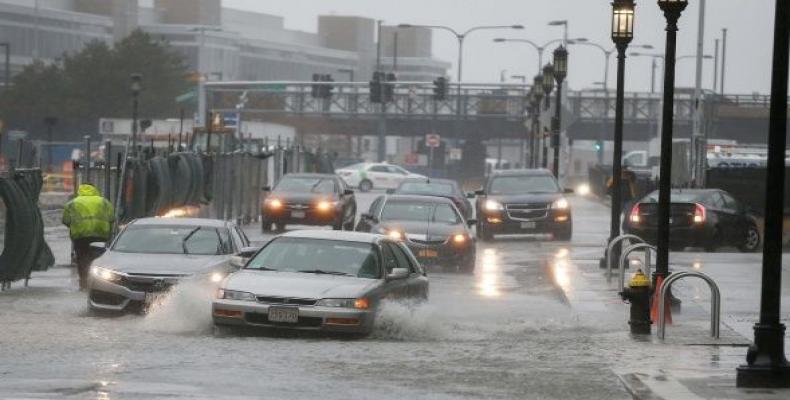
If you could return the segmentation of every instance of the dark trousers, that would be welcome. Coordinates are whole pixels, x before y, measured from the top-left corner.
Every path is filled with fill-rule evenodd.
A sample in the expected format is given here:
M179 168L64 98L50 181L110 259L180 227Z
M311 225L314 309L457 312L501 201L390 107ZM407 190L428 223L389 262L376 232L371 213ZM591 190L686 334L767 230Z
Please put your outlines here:
M105 242L107 239L99 238L80 238L78 239L73 239L72 241L77 268L79 276L79 285L80 289L85 289L87 286L87 281L90 265L97 255L90 245L96 242Z

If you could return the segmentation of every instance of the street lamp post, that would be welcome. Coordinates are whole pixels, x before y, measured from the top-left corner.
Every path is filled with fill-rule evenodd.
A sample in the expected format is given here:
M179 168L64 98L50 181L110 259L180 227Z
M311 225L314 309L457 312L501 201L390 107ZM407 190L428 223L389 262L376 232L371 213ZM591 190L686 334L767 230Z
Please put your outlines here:
M137 157L137 146L138 124L139 96L141 89L142 74L134 73L130 75L131 82L132 102L132 155Z
M553 161L552 172L556 179L559 179L559 157L561 142L560 138L561 134L562 99L562 87L564 79L567 77L567 69L568 53L564 46L560 45L554 52L554 77L557 84L557 88L554 123L552 125L552 135Z
M543 67L543 75L542 86L545 96L545 108L548 109L550 105L550 95L553 90L554 84L554 69L551 64L547 64L547 65ZM541 135L542 159L542 168L547 168L548 164L548 158L545 133Z
M747 354L747 365L738 366L736 383L737 387L756 387L785 388L790 387L790 365L784 353L785 327L780 321L782 273L782 233L784 194L785 156L787 129L788 70L790 39L789 27L790 15L790 2L777 0L776 5L769 131L765 215L765 226L762 273L762 285L759 322L754 325L755 339Z
M633 38L634 26L634 11L635 5L633 0L614 0L612 4L612 15L611 36L617 51L617 79L615 113L615 125L613 143L613 158L610 231L609 242L613 241L620 233L620 218L622 206L622 150L623 138L625 67L626 51ZM619 260L620 247L617 246L609 257ZM611 259L606 261L611 262Z
M57 122L57 118L52 116L48 116L43 119L43 121L47 127L48 152L47 167L47 172L53 172L53 154L52 150L53 142L53 130L54 126Z
M533 84L531 92L532 117L533 121L532 132L530 147L530 168L537 168L538 164L540 137L540 113L542 101L544 95L542 85L543 79L542 75L536 75L533 80Z
M667 22L666 31L666 40L664 77L663 88L663 101L659 187L656 271L654 275L654 288L658 291L669 272L668 264L669 260L669 231L672 161L673 122L674 116L674 97L676 54L676 44L678 27L677 23L683 11L688 5L688 0L659 0L658 5L664 13Z

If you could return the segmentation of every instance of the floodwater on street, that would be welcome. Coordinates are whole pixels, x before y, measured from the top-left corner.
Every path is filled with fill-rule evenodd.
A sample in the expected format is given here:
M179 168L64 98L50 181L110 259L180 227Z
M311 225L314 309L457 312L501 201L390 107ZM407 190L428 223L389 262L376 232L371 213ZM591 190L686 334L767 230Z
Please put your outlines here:
M280 334L214 336L210 314L211 288L182 283L162 304L145 316L99 317L87 315L85 294L78 292L71 270L61 267L32 278L30 288L18 286L0 294L0 398L252 398L329 399L365 398L388 399L420 398L443 399L471 398L490 399L631 399L613 370L620 359L639 346L626 334L625 314L612 314L604 308L573 310L566 297L573 294L577 263L596 263L606 234L607 219L601 205L584 198L573 199L576 224L572 243L503 238L492 243L479 243L475 276L430 271L430 300L417 309L394 303L384 305L372 336L362 339ZM48 237L61 261L67 249L64 230L50 230ZM253 241L265 240L256 226L247 227ZM365 210L373 196L360 194L360 211Z

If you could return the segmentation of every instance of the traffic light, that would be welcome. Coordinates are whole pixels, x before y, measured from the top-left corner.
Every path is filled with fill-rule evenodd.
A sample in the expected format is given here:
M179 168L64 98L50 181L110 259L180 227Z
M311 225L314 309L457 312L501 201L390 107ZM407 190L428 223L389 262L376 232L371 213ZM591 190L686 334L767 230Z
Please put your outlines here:
M311 95L313 98L317 98L321 97L321 85L314 83L311 87ZM320 74L314 73L312 76L312 81L314 82L318 82L320 81L322 77Z
M392 101L394 96L394 86L395 86L394 82L398 80L394 73L391 72L386 74L386 81L383 86L383 102L387 103Z
M434 100L441 101L445 100L447 96L448 92L448 82L446 77L442 76L434 80L434 89L433 87L434 95Z
M330 84L321 85L321 97L327 99L331 98L333 95L334 86ZM321 81L326 82L334 82L334 80L329 73L321 76Z
M382 103L382 77L383 73L379 72L373 72L373 78L370 82L370 103Z

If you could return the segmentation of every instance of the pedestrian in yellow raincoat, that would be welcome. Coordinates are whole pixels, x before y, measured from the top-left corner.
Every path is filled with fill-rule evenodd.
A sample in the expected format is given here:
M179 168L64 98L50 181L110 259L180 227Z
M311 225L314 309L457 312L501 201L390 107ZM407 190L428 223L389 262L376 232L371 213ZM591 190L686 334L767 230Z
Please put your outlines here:
M110 240L114 218L114 209L111 203L103 197L95 187L89 184L80 184L78 191L78 196L68 202L65 206L62 219L63 224L69 228L79 274L79 283L81 291L87 286L88 269L93 259L93 253L89 244L96 242L106 242Z

